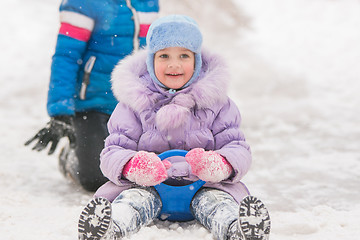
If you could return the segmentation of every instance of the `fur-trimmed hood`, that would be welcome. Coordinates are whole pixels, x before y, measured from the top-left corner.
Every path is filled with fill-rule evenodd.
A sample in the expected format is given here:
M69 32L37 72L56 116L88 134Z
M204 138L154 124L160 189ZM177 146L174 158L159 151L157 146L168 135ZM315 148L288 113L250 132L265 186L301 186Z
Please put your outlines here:
M202 59L203 63L200 75L198 79L188 87L173 94L157 85L151 78L147 70L146 61L147 53L147 49L143 49L138 52L127 57L123 60L119 62L113 71L111 80L113 92L118 101L128 106L132 109L137 112L150 108L164 98L169 98L172 100L168 103L174 103L189 109L195 106L198 108L210 108L217 104L222 104L226 102L228 98L227 93L227 88L229 80L228 70L221 57L204 50L202 52Z

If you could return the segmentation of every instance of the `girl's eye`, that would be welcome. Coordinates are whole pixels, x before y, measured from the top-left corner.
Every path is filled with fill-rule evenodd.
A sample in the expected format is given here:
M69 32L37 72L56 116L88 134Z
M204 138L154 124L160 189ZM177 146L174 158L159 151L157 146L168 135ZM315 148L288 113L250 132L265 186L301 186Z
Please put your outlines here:
M187 54L181 54L181 58L189 58L189 55Z
M166 54L162 54L158 57L163 58L167 58L170 57Z

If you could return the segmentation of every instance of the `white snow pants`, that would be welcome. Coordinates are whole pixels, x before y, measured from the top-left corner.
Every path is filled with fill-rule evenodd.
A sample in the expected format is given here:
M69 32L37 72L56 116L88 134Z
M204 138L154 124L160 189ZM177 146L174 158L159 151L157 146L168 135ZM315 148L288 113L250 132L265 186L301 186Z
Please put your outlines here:
M115 231L120 231L123 236L127 236L138 231L141 227L149 224L159 216L162 205L160 197L153 187L147 188L133 188L122 192L112 203L112 217L115 224ZM232 196L222 191L209 188L202 188L195 194L190 207L195 219L199 221L202 225L212 232L213 236L219 240L226 240L229 226L238 219L238 214L239 206Z

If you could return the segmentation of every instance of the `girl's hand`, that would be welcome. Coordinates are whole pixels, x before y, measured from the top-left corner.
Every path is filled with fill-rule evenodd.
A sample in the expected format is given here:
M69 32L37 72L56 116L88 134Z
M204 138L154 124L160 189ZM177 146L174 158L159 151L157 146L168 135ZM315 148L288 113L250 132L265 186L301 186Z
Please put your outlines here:
M166 180L168 176L166 170L172 165L166 160L162 162L160 158L154 153L150 153L145 151L139 151L135 156L128 161L124 167L122 173L124 177L133 182L139 185L146 186L153 186L158 184Z
M186 154L185 158L191 167L192 173L204 181L211 182L219 182L229 178L233 170L231 166L226 159L219 154L213 151L206 151L201 148L195 148L190 151Z

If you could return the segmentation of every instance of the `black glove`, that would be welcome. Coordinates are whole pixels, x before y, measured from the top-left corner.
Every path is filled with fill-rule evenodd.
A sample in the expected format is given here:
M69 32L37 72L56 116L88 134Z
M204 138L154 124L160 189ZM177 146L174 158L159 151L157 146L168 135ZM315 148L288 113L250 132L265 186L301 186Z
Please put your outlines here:
M50 156L55 150L59 141L63 137L68 137L70 142L70 147L75 147L75 136L73 124L73 117L64 115L65 116L58 116L52 117L45 127L42 129L33 137L26 142L25 145L28 145L35 140L38 139L37 144L31 149L34 150L41 151L46 148L49 143L52 142L51 146L48 153Z

